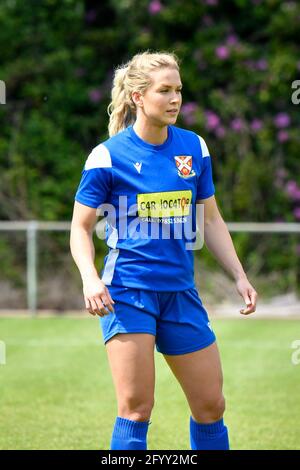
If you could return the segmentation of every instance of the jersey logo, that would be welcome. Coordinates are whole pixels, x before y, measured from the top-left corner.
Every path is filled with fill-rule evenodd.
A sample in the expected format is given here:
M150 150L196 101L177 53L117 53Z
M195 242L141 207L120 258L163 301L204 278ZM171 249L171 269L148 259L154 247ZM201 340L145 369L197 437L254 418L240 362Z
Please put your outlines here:
M195 172L192 168L192 156L175 156L175 162L178 169L178 175L183 178L188 178L194 176L195 176Z
M138 172L139 174L141 171L142 164L141 162L140 162L133 163L134 166Z
M192 190L179 190L177 191L171 191L151 193L141 193L137 194L137 199L138 213L139 217L149 217L158 218L184 216L189 215L191 210L192 196Z

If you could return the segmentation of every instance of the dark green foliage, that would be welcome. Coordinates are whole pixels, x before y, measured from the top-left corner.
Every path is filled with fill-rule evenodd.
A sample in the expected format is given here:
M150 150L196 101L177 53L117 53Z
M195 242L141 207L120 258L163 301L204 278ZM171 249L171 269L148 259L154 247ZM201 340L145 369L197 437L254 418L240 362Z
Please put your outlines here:
M108 0L99 2L78 0L2 0L0 11L0 79L6 82L8 104L0 106L0 220L70 220L74 197L86 156L97 143L107 138L108 117L106 110L110 100L111 81L114 68L136 53L147 49L173 51L180 57L184 104L192 103L193 109L183 108L177 124L195 131L204 137L211 152L218 200L224 218L228 221L282 221L295 222L300 220L300 169L299 160L300 138L300 106L292 103L292 82L300 78L300 60L298 35L300 23L300 6L298 2L236 0L231 2L188 0L149 1L143 0ZM278 266L278 259L272 264L272 252L280 253L281 242L277 236L269 245L270 270ZM293 244L289 255L285 253L279 265L290 256L299 256L299 240ZM237 248L247 254L255 245L238 241Z

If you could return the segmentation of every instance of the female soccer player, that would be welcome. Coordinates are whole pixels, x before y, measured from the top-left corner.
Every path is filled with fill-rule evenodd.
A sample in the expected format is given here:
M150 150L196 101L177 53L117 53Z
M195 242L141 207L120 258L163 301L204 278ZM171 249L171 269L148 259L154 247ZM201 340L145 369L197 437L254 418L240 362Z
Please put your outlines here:
M182 85L177 57L172 53L146 51L135 55L127 64L116 69L112 89L112 100L109 106L109 138L95 147L87 158L75 199L70 242L72 255L80 271L86 308L90 314L99 316L117 397L118 410L111 441L111 449L147 449L147 433L154 401L155 372L154 367L154 346L162 354L184 391L191 411L189 430L191 449L229 449L228 431L222 419L225 407L222 391L222 371L215 335L194 284L193 251L198 248L196 234L196 214L201 215L200 207L204 208L204 236L207 247L220 263L234 278L237 290L247 305L240 313L247 315L255 311L257 294L249 282L235 251L230 235L217 207L209 151L203 138L195 133L175 126L182 101L181 94ZM95 267L92 234L97 218L99 205L106 216L106 240L109 250L100 277Z

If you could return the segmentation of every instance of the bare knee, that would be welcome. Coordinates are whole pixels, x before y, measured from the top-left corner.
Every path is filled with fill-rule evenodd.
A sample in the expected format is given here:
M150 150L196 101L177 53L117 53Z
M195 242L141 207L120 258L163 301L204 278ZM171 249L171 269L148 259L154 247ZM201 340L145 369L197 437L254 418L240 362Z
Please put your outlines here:
M118 415L121 417L136 421L147 421L150 419L151 415L154 405L154 399L145 399L143 402L142 400L132 397L123 400L118 406Z
M204 401L196 410L192 410L192 415L195 420L200 423L205 423L216 422L222 418L225 410L225 399L223 395L215 398L211 398Z

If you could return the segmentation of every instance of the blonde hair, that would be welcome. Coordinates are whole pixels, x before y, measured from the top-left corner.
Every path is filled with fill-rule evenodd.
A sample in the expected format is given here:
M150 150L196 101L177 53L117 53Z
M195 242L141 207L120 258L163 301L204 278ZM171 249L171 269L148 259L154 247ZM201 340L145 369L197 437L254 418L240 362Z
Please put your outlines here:
M132 92L137 91L143 94L151 84L151 79L149 73L158 69L170 67L179 70L179 59L174 53L166 52L154 52L146 51L141 53L136 54L131 60L117 68L114 73L113 85L111 95L111 101L107 109L109 116L109 123L108 128L110 137L116 134L135 122L136 116L136 106L132 99Z

